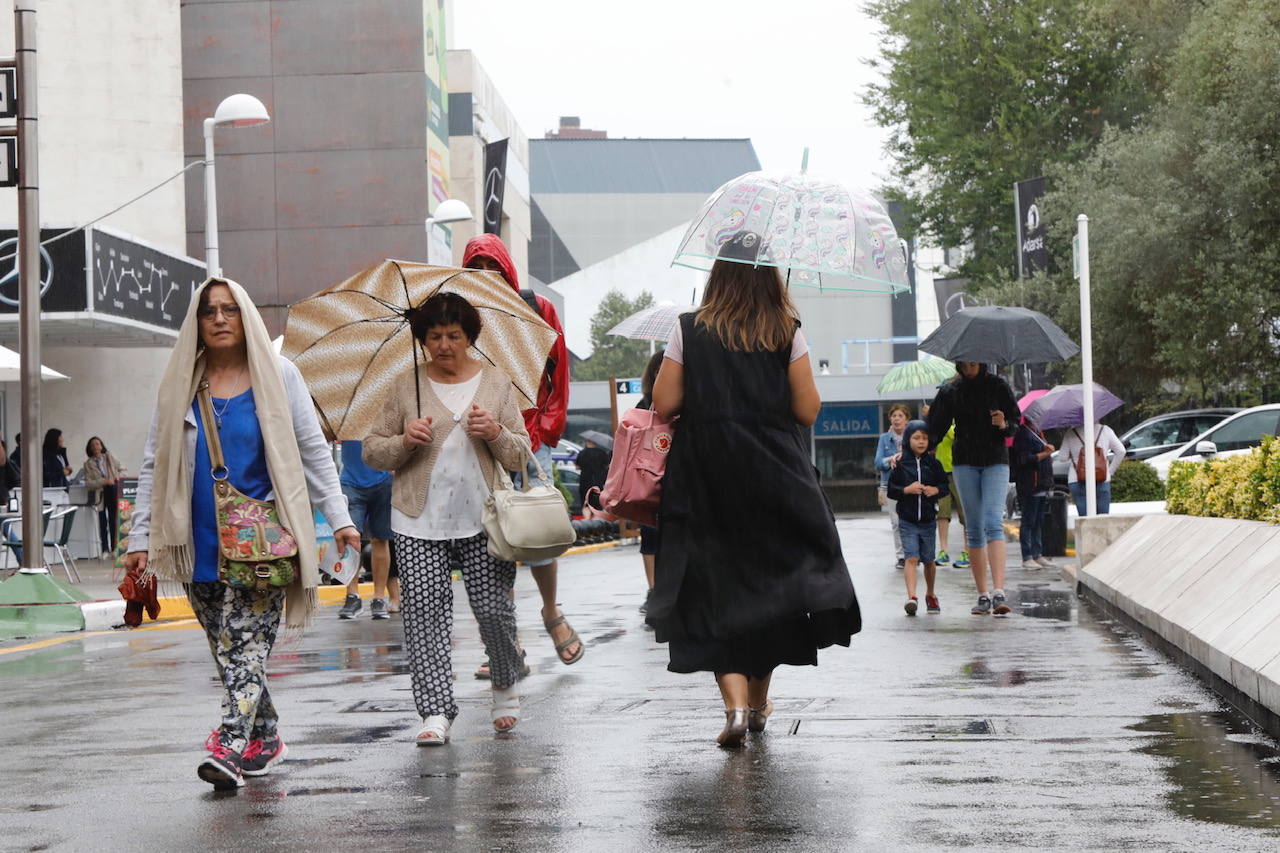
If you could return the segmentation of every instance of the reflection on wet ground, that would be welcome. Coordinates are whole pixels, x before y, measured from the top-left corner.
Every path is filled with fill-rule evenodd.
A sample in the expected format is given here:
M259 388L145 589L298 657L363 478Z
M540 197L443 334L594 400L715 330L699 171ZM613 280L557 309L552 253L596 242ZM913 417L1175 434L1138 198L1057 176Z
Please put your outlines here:
M1172 785L1167 801L1177 813L1193 819L1247 827L1280 829L1280 749L1274 741L1262 734L1245 718L1233 711L1225 710L1215 713L1191 713L1154 715L1131 727L1135 731L1153 734L1151 742L1138 751L1163 758L1162 767Z

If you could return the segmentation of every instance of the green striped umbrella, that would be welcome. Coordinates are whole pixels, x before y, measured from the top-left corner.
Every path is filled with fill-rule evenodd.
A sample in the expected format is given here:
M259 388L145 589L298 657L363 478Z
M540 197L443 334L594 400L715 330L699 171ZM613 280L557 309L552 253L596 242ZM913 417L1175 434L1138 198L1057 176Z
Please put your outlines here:
M912 390L928 386L935 386L955 375L955 366L953 362L938 358L925 358L927 359L900 362L888 371L877 385L877 390L880 394Z

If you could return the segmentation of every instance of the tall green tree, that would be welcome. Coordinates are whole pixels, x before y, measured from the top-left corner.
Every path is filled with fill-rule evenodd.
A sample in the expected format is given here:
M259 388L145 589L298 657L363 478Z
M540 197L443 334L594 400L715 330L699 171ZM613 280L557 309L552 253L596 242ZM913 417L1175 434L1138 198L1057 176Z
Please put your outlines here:
M1161 88L1159 102L1131 129L1109 129L1095 151L1083 162L1058 169L1044 207L1051 234L1072 234L1078 212L1090 216L1096 375L1131 399L1158 397L1182 403L1271 401L1280 378L1280 205L1280 14L1280 4L1269 0L1150 0L1142 71ZM1064 276L1045 284L1073 297L1058 305L1058 318L1078 325L1074 282ZM1069 243L1063 238L1055 243L1061 266L1069 267ZM1113 14L1135 14L1126 0L1111 0ZM1169 20L1179 21L1170 41Z
M654 304L653 296L645 290L634 299L629 299L615 288L604 295L591 322L591 338L593 350L590 358L577 364L574 370L574 379L587 381L640 376L649 358L649 342L637 341L609 334L608 331L630 315Z
M882 58L872 63L883 72L883 83L872 87L866 99L880 124L892 129L889 150L894 162L893 181L886 194L903 201L913 232L928 235L948 246L972 245L974 253L961 272L977 280L994 279L1015 266L1016 236L1012 186L1017 181L1043 175L1057 163L1080 161L1092 148L1108 123L1126 127L1147 105L1146 89L1131 74L1126 22L1096 14L1096 0L874 0L867 9L882 25Z

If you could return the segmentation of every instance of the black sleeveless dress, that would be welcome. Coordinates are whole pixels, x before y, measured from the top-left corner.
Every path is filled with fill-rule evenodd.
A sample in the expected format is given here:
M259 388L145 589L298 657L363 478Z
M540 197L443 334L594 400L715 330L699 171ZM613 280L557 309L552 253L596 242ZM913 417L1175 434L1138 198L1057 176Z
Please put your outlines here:
M790 348L776 352L733 352L687 314L680 319L684 345L683 411L677 424L665 474L659 518L661 540L656 560L656 582L646 615L659 641L669 643L670 672L707 671L765 677L779 664L817 665L817 649L836 644L847 646L861 627L860 611L829 506L808 455L802 431L792 415L788 372Z

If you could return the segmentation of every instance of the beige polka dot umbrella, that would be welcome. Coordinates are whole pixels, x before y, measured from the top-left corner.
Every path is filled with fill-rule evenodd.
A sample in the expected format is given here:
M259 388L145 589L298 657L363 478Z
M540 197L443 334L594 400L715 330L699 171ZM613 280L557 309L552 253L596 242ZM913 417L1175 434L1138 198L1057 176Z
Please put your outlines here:
M454 292L466 298L479 312L484 325L471 351L473 357L502 369L511 378L521 409L534 406L548 355L558 335L498 273L444 267L389 259L290 307L282 353L299 367L327 429L339 440L361 440L367 436L398 376L429 359L412 338L406 313L437 292Z

